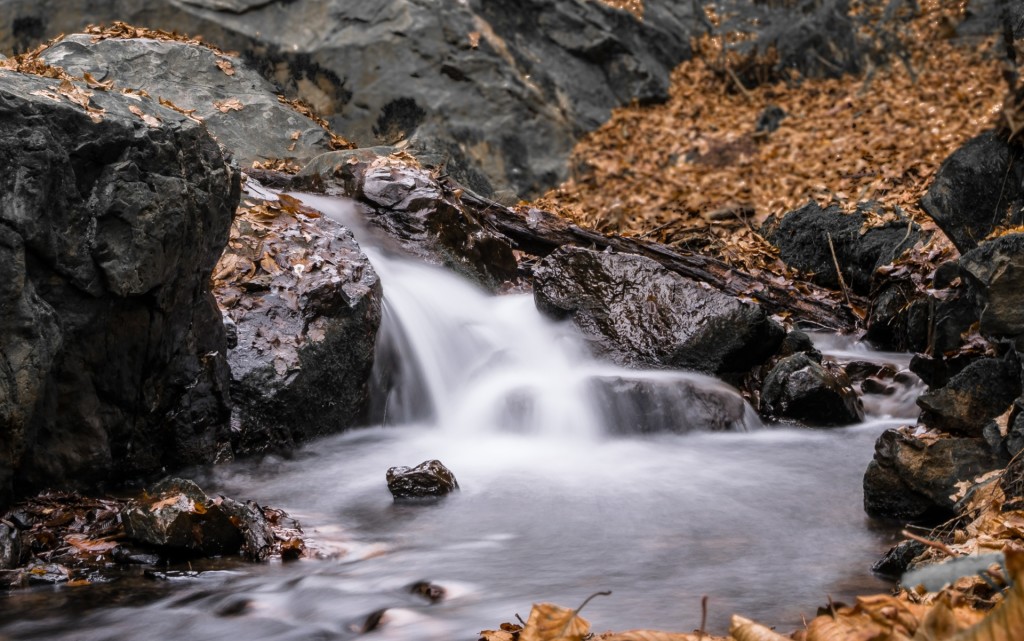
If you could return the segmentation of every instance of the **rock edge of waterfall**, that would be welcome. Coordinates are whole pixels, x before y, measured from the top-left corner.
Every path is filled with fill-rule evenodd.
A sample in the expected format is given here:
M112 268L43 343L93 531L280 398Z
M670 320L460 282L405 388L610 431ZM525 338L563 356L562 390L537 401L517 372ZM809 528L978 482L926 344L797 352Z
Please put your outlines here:
M884 387L902 373L854 371L823 357L797 327L801 319L852 330L861 310L867 338L879 346L916 352L910 369L926 383L919 422L882 433L864 478L864 508L871 517L930 525L972 514L978 497L997 490L999 510L1024 507L1024 299L1024 233L1019 233L1024 190L1019 144L998 128L974 138L943 162L922 205L961 254L923 275L911 258L936 232L903 218L863 231L871 206L849 213L811 203L768 222L761 230L787 265L808 274L807 281L785 283L682 250L586 230L532 207L501 205L502 188L528 193L567 175L564 162L573 141L625 101L663 98L668 70L690 52L681 34L692 15L655 1L649 8L665 20L642 22L592 2L578 19L557 9L568 0L533 0L519 18L549 28L544 46L566 73L533 78L514 64L534 43L511 43L516 16L457 8L438 16L414 15L412 34L448 19L467 35L428 52L443 63L444 87L407 88L423 98L354 95L356 72L328 64L364 41L337 43L325 35L320 50L299 52L253 35L268 13L247 12L232 26L175 3L158 3L169 27L202 32L249 53L248 60L158 31L74 35L19 58L0 61L0 155L9 169L0 179L0 508L43 488L95 491L241 455L286 450L309 439L356 426L364 419L383 290L371 263L345 226L286 195L271 193L259 182L342 197L394 251L454 270L494 292L530 290L544 314L573 323L599 356L628 367L691 369L718 376L738 387L767 420L835 427L863 420L862 391ZM214 554L230 548L263 550L271 544L261 508L207 498L182 481L162 505L123 513L138 541ZM204 549L169 543L184 512L228 533L231 543ZM449 110L469 82L492 104L502 81L518 88L509 112L484 126L469 117L483 108L476 99ZM272 79L298 91L355 141L382 143L344 151L324 119L278 99ZM24 560L20 521L2 520L0 550L13 566ZM205 83L199 94L160 72L171 57ZM606 79L609 92L591 96L579 86L597 77ZM162 525L142 520L185 499ZM56 9L41 29L76 18ZM499 65L502 80L481 79L487 65ZM920 551L895 565L909 567L928 555ZM524 116L531 95L543 106ZM230 531L231 518L255 524ZM388 9L407 18L397 0ZM2 5L35 12L9 0ZM597 34L585 43L576 32Z

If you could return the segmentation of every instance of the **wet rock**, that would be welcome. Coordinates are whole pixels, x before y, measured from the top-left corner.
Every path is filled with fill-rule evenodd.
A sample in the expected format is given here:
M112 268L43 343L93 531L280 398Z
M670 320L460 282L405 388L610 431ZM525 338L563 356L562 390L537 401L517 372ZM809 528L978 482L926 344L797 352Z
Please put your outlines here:
M602 415L610 429L619 434L686 433L695 431L742 432L756 427L759 423L749 406L735 389L715 379L693 375L686 377L667 375L632 378L623 376L594 378L591 383Z
M957 150L942 163L921 203L923 208L962 253L970 251L997 226L1002 224L1021 225L1024 202L1024 164L1019 147L1009 144L1002 135L990 130L970 140Z
M534 268L534 293L537 306L544 313L555 318L569 318L575 323L596 353L624 365L695 370L719 375L747 371L772 355L784 338L784 330L756 304L742 301L669 271L651 259L631 254L614 254L566 246L551 253Z
M922 352L928 350L929 326L931 320L928 300L910 280L894 279L883 282L872 298L871 306L868 313L866 339L878 348L899 351L911 351Z
M759 132L771 133L777 130L787 114L782 108L774 104L769 104L761 113L758 117L756 124L756 131Z
M518 267L508 240L482 227L456 192L439 182L430 171L420 166L406 154L380 155L375 150L355 150L328 154L315 160L316 173L304 170L298 178L298 184L320 184L329 193L351 198L359 204L359 217L406 252L432 263L446 266L492 290L517 277Z
M928 548L925 544L912 540L904 540L891 548L884 556L872 566L872 571L883 576L893 578L899 578L910 568L914 559L924 553Z
M872 277L876 269L893 261L916 243L921 234L917 224L899 221L863 230L868 218L862 213L845 214L837 205L823 209L812 201L803 207L785 214L779 221L768 220L761 234L780 250L780 256L787 266L813 274L812 281L826 287L838 289L840 285L835 266L836 261L840 265L845 283L856 293L866 295L870 292ZM832 255L832 247L835 251L835 261Z
M6 570L18 567L22 562L22 547L20 535L18 529L11 524L0 521L0 570Z
M228 376L222 323L207 285L213 266L222 250L239 193L237 172L226 165L218 146L203 126L148 99L133 100L117 92L91 91L91 113L59 95L59 81L0 71L0 157L11 170L0 175L0 312L0 470L0 505L9 497L13 486L23 493L33 488L121 479L185 464L201 464L228 455ZM128 107L161 118L158 126L148 125Z
M422 597L432 603L437 603L441 601L446 597L447 591L443 586L427 581L419 581L409 587L409 591L413 594Z
M90 35L73 35L43 51L39 58L78 77L88 73L97 79L113 81L116 89L129 88L145 91L155 99L166 100L185 110L194 111L213 135L243 167L268 159L288 159L303 162L334 148L330 134L312 120L281 103L277 97L278 90L239 58L221 54L200 45L144 38L96 40ZM238 109L218 106L228 104L232 100L238 100Z
M930 388L940 388L945 386L949 380L960 372L976 359L973 355L967 354L958 355L948 358L936 358L921 354L916 354L912 357L909 367L910 371L916 375Z
M428 460L413 468L405 467L392 467L387 470L386 477L388 488L395 499L426 498L438 498L460 489L454 474L438 460Z
M956 484L965 479L971 479L1007 464L1006 460L993 452L984 439L931 434L921 437L913 436L911 427L886 430L876 442L874 458L867 468L864 479L864 509L871 517L927 523L939 523L955 516Z
M369 396L368 383L372 367L376 333L381 319L382 291L379 278L348 229L287 197L279 201L260 201L254 198L247 199L254 204L239 211L232 224L229 243L214 272L214 292L218 302L233 325L237 343L228 353L235 402L233 444L236 451L243 454L286 449L311 438L341 431L358 423L364 415Z
M784 358L775 365L765 379L761 394L761 410L763 414L775 418L789 418L820 426L846 425L862 421L864 417L863 405L853 388L849 378L838 365L830 362L819 362L809 355L801 353Z
M805 353L815 360L820 360L822 356L821 352L815 347L813 342L809 335L802 331L798 330L792 330L787 333L783 341L774 356L780 358L800 353Z
M388 0L372 3L335 3L328 12L318 0L245 3L242 11L225 10L222 0L153 0L143 3L124 1L91 4L88 11L61 0L5 0L1 26L33 23L31 34L0 27L0 50L28 47L60 33L73 33L88 24L121 20L182 33L198 34L223 48L238 51L268 78L326 115L336 130L352 136L361 147L412 140L448 155L447 171L477 192L505 187L520 195L539 192L562 181L567 176L567 160L578 136L605 121L613 108L636 99L643 103L667 99L669 72L690 54L690 39L698 27L691 4L671 0L646 0L644 21L600 3L571 0L521 0L424 3L408 0Z
M959 373L952 377L944 387L930 390L919 397L918 404L924 412L921 419L922 424L952 433L978 437L986 422L1006 412L1021 392L1021 382L1020 365L1014 361L990 358L976 360L968 365Z
M276 541L274 532L261 507L254 501L241 502L225 497L218 498L219 506L233 524L237 525L243 535L243 543L241 547L241 554L253 561L261 561L267 559L275 550Z
M1024 234L1005 235L985 243L962 256L959 263L961 272L977 296L980 310L980 332L986 337L1011 339L1019 350L1024 348Z
M209 498L200 488L190 481L179 479L170 479L159 484L153 488L150 500L134 502L122 512L122 517L127 535L135 541L173 552L187 552L208 555L237 553L244 542L242 531L232 522L231 515L220 505Z

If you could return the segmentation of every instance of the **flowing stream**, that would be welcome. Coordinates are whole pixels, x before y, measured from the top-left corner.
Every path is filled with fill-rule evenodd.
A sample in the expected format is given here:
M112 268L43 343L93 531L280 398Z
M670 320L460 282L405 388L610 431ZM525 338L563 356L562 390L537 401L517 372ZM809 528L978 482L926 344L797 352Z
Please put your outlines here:
M196 473L207 492L258 500L290 511L324 550L337 550L331 558L253 566L228 563L172 568L157 580L141 576L84 588L38 588L0 597L0 638L84 640L345 639L359 636L369 616L384 609L382 622L367 638L411 640L474 640L476 632L528 614L532 602L549 601L574 607L594 591L611 590L613 595L593 600L584 614L598 631L644 627L686 631L700 626L702 596L708 595L708 629L723 632L733 612L790 630L828 601L887 588L868 568L892 541L892 532L872 526L861 510L861 479L880 431L916 418L913 385L865 403L873 415L861 425L825 430L763 425L735 391L713 378L683 373L626 371L590 360L572 329L541 318L528 295L488 296L450 273L370 249L386 291L375 404L380 424L311 443L292 456L244 461ZM383 479L387 467L442 460L460 480L461 492L431 504L394 504ZM880 354L830 336L817 336L820 349L839 358L906 366L906 355ZM418 580L444 587L445 598L434 604L408 590ZM309 199L330 215L345 215L343 203Z

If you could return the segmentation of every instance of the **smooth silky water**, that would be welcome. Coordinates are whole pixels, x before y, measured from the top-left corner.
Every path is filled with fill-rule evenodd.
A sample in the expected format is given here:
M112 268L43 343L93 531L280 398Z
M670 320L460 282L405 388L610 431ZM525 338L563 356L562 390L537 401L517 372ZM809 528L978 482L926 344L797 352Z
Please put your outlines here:
M0 598L0 638L69 640L342 639L356 637L370 613L387 609L382 626L367 636L395 640L476 639L476 631L527 616L532 602L549 601L574 607L591 593L610 589L614 594L590 602L585 613L597 632L643 627L687 632L700 626L702 595L708 595L709 631L724 632L731 612L791 630L820 605L888 587L868 569L892 542L893 532L872 526L862 511L861 480L878 434L887 427L914 421L916 388L866 403L877 414L861 425L827 430L764 426L731 388L709 377L683 373L627 371L591 360L571 327L541 318L529 296L490 297L451 273L368 249L386 290L374 402L378 425L310 443L292 456L249 460L195 473L207 492L257 500L290 511L322 549L339 551L336 558L257 566L229 563L224 569L171 575L171 580L126 579L106 585L21 591ZM441 459L457 475L462 492L430 504L394 504L383 479L387 467ZM905 355L884 355L818 335L824 352L905 367ZM647 391L643 404L615 402L600 381L638 381ZM434 605L408 592L408 586L424 579L445 587L447 598ZM359 230L344 202L305 196L306 201ZM654 433L670 421L694 431L683 434Z

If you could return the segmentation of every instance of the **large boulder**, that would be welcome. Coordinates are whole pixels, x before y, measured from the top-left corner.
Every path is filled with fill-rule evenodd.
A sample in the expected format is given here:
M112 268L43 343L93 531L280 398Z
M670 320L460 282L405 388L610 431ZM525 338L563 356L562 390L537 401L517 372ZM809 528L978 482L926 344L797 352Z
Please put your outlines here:
M1024 349L1024 234L1016 233L1000 237L985 243L962 256L959 263L961 272L976 295L980 313L980 330L983 335L999 339L1003 338L1013 340L1018 350Z
M742 373L763 362L773 354L784 338L785 331L757 304L740 300L670 271L651 259L632 254L617 254L565 246L548 255L534 268L534 293L537 307L550 317L572 319L596 353L626 366L686 369L719 375Z
M980 437L986 422L1006 412L1021 393L1021 366L1014 360L983 358L971 363L953 377L941 388L929 390L918 398L918 405L924 410L921 420L925 425L951 433Z
M0 177L0 498L45 485L83 484L155 472L165 467L208 462L230 454L228 423L228 376L224 327L207 283L226 241L231 218L239 197L239 175L226 164L216 143L202 125L149 99L89 89L83 84L0 71L0 164L8 169Z
M817 426L837 426L861 422L864 417L863 404L854 389L850 379L839 365L831 362L824 362L810 354L800 353L781 359L770 371L763 384L761 396L761 412L769 417L793 419Z
M1008 143L1003 135L996 131L988 131L970 140L957 150L942 163L921 203L923 208L962 253L970 251L999 224L1020 225L1024 202L1024 164L1019 146Z
M229 324L231 343L228 355L232 378L234 448L242 454L285 449L316 436L337 432L359 423L365 414L376 335L382 312L382 290L378 276L347 228L286 196L264 202L251 195L232 223L230 241L214 272L215 294Z
M387 154L388 149L362 149L333 152L317 158L311 164L316 170L303 170L295 181L296 186L318 189L354 200L358 209L358 219L382 236L385 243L397 244L401 250L431 263L443 265L492 290L518 276L518 266L510 244L506 238L483 227L461 201L459 193L438 180L436 175L402 152Z
M0 0L0 51L31 48L46 38L77 31L89 23L123 20L155 28L202 35L207 41L239 52L270 79L313 106L361 147L413 139L448 156L447 170L476 191L507 187L519 195L535 194L567 177L567 158L578 136L605 121L613 108L636 99L644 103L666 99L670 70L690 55L689 41L697 26L692 5L671 0L646 0L644 21L594 0L469 0L465 2L402 0L359 2L311 0L268 2L261 0L109 0Z
M886 430L876 442L874 459L868 466L864 479L864 509L871 517L934 523L945 521L955 515L957 484L1004 466L1007 460L994 453L984 439L951 436L932 433L920 437L913 435L913 427Z
M333 148L331 135L317 123L278 100L276 88L241 60L202 46L183 42L145 38L114 38L100 39L81 34L70 36L41 52L39 58L76 76L88 74L100 81L112 82L117 89L128 88L144 91L155 99L169 102L201 119L216 139L228 149L242 166L269 159L287 159L304 162Z
M919 226L908 221L898 221L866 228L867 218L863 212L845 214L837 205L823 209L817 204L813 202L786 214L778 221L770 220L762 231L768 241L779 248L780 256L787 266L812 274L812 282L838 290L840 284L835 265L840 266L845 284L858 294L866 295L870 293L872 277L876 269L893 261L916 243L920 236Z

